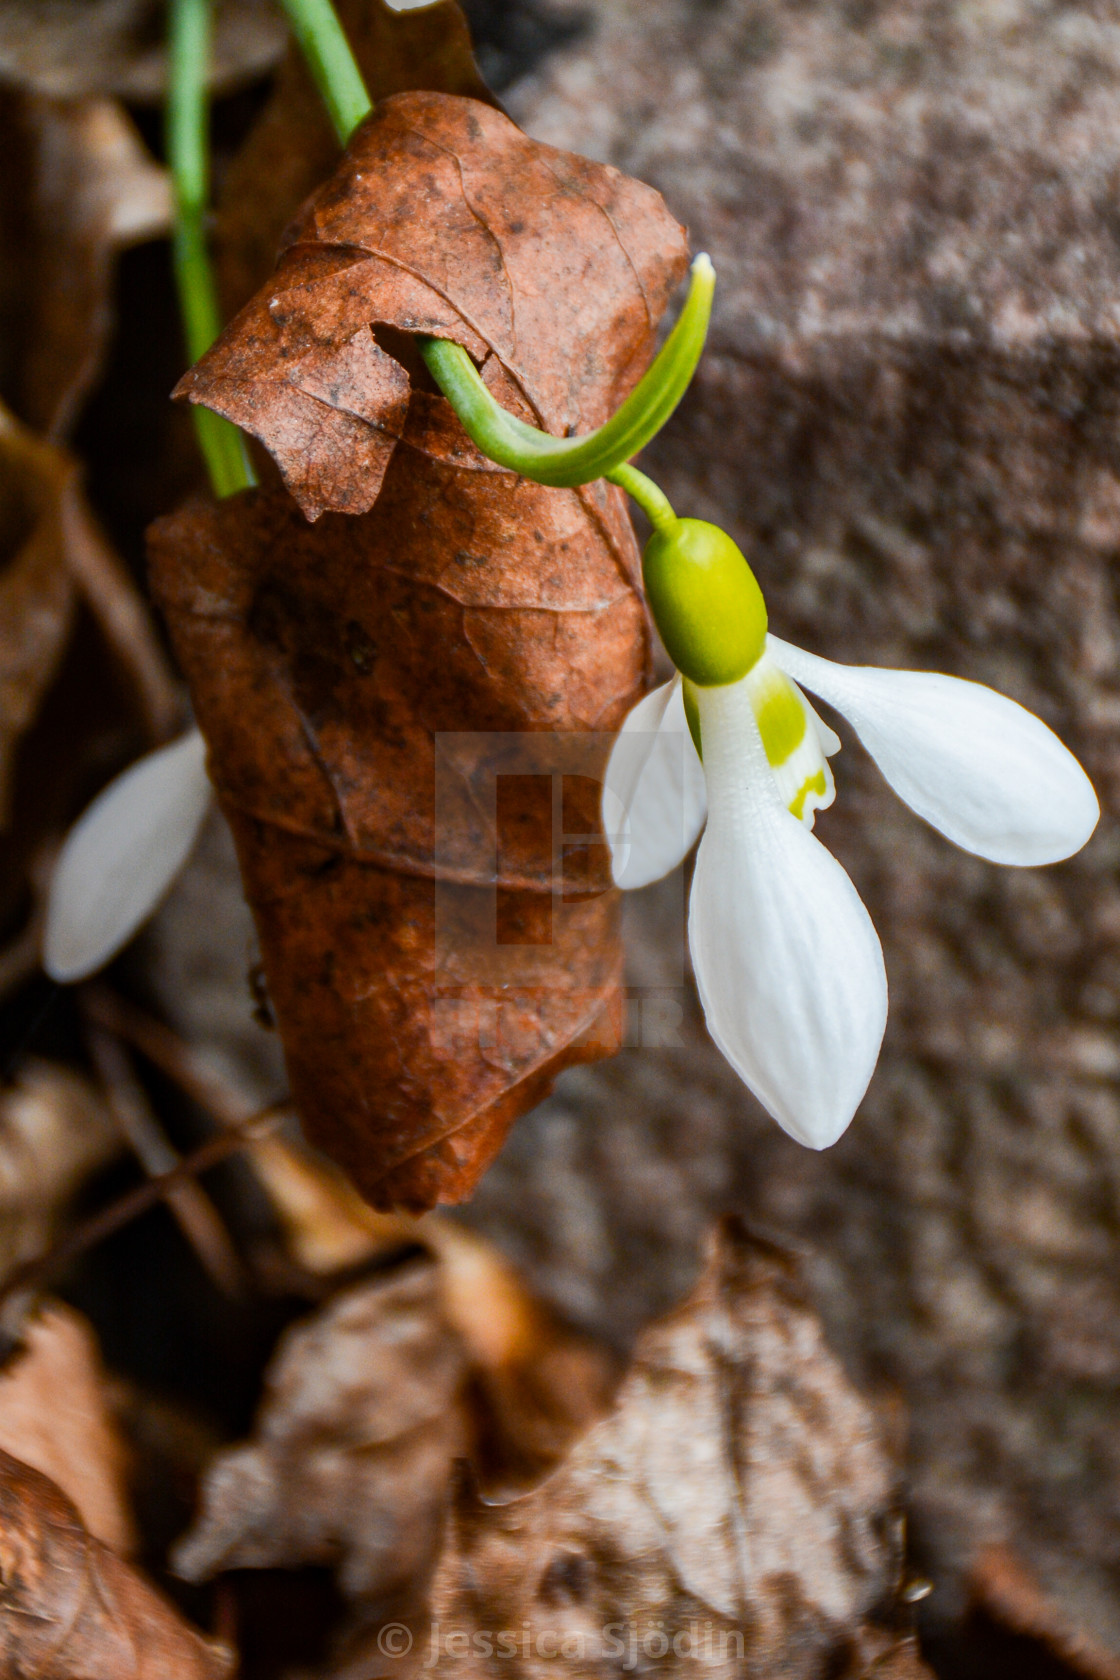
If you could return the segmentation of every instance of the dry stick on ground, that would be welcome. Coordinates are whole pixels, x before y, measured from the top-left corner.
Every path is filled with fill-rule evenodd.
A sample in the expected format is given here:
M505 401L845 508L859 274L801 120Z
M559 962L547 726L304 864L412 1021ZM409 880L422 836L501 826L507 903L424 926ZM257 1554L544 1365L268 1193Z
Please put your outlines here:
M0 1288L0 1321L7 1325L9 1308L13 1299L30 1297L42 1290L59 1271L158 1203L183 1184L193 1182L198 1175L241 1151L250 1150L282 1123L287 1105L273 1103L247 1122L211 1138L187 1156L171 1171L158 1175L75 1227L46 1253L13 1270Z
M150 1178L172 1171L181 1159L167 1140L120 1041L98 1025L87 1025L85 1036L90 1055L116 1123ZM247 1292L247 1279L235 1248L216 1207L201 1186L192 1180L168 1192L167 1204L215 1285L230 1297L243 1297Z
M269 1137L252 1146L247 1158L286 1229L300 1232L301 1262L320 1274L363 1263L384 1237L390 1223L399 1226L399 1216L382 1215L369 1208L339 1170L281 1137ZM246 1120L244 1105L235 1092L204 1063L204 1058L172 1029L101 985L83 988L83 1006L94 1020L138 1051L222 1126L238 1126Z
M201 1058L170 1027L101 984L95 983L81 987L81 1007L86 1018L117 1038L129 1044L176 1084L193 1101L223 1126L239 1126L247 1120L244 1105L226 1083L204 1066Z
M169 739L184 720L183 698L156 635L147 606L120 559L109 546L73 485L62 503L61 515L64 529L66 563L76 585L111 650L128 674L148 737L155 745Z

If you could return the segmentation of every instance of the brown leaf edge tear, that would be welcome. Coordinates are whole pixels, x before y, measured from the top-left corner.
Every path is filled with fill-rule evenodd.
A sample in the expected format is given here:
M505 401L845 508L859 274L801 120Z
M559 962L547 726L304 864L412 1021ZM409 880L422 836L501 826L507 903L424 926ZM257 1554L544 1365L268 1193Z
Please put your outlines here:
M0 1450L0 1673L15 1680L141 1680L226 1680L233 1668L231 1652L193 1631L139 1574L86 1531L73 1504L50 1479Z

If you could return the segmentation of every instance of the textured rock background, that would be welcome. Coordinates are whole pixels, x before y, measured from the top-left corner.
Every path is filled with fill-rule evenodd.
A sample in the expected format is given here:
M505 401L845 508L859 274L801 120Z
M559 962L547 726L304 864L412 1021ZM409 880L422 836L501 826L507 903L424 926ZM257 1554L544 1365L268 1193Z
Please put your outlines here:
M892 1020L880 1069L850 1134L823 1157L804 1153L766 1120L707 1045L687 997L679 1049L634 1048L603 1067L566 1074L555 1098L522 1123L466 1215L502 1240L543 1290L580 1321L624 1341L692 1277L698 1233L713 1210L732 1206L804 1247L834 1342L860 1379L905 1399L914 1552L936 1588L924 1607L929 1632L943 1637L962 1613L969 1570L982 1544L1007 1540L1071 1617L1120 1654L1120 886L1117 882L1120 714L1116 564L1120 522L1120 15L1113 6L704 0L608 0L590 10L591 27L505 96L534 135L609 160L657 185L715 261L720 281L711 348L689 402L649 457L679 510L726 522L753 555L779 633L835 658L943 669L997 685L1043 715L1084 759L1107 809L1099 832L1080 859L1047 871L1006 872L959 854L899 806L850 739L838 764L839 799L817 828L851 870L883 936L892 991ZM636 982L673 982L680 932L680 883L634 901Z

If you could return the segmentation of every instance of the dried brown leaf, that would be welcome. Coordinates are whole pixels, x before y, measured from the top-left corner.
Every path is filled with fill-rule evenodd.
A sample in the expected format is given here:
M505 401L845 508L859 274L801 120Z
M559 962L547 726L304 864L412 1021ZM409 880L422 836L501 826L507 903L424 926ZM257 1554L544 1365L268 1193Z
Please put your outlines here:
M485 1472L506 1482L549 1469L604 1403L609 1367L601 1353L567 1331L526 1294L504 1261L479 1239L447 1221L371 1215L383 1253L380 1272L335 1297L312 1319L288 1332L266 1378L265 1395L250 1443L219 1455L205 1476L201 1519L177 1549L176 1568L189 1579L201 1579L227 1568L336 1564L344 1591L358 1599L400 1594L415 1604L434 1561L457 1455L481 1455Z
M501 397L557 436L598 426L630 390L650 357L655 326L685 268L684 235L654 191L616 171L529 140L504 115L475 100L430 93L405 93L386 99L357 132L339 166L290 226L280 267L177 390L225 415L265 443L308 518L330 509L358 514L373 506L408 413L409 373L376 342L373 327L454 338L480 360Z
M0 73L5 81L57 99L73 99L91 95L112 95L131 100L156 100L165 91L167 12L160 0L6 0L0 11ZM264 72L282 53L286 30L277 9L264 0L215 0L214 35L210 64L210 85L217 90L235 86Z
M108 99L85 99L63 102L5 89L0 94L0 145L5 161L5 191L0 200L0 391L24 421L55 439L66 436L102 362L111 325L110 290L112 262L119 249L166 232L170 224L170 191L166 172L155 164L123 109ZM0 13L7 28L20 8L5 7ZM64 3L66 13L87 10Z
M459 437L435 407L426 435L395 462L378 507L359 520L330 516L311 529L282 493L248 495L218 507L197 505L155 527L152 576L211 749L211 772L235 836L297 1106L313 1140L345 1166L371 1201L421 1207L467 1195L512 1123L566 1063L604 1052L617 1042L621 954L603 847L579 849L577 883L600 893L563 906L553 925L551 794L521 823L509 821L500 877L502 913L531 950L516 963L495 942L497 835L478 820L494 797L494 768L476 741L475 762L454 776L460 809L442 822L436 859L434 788L437 734L448 731L567 731L615 728L644 685L648 644L641 602L630 579L637 559L617 502L602 493L594 522L576 492L554 492L460 461ZM581 750L567 832L598 833L597 788L609 737L594 733Z
M311 1320L288 1331L270 1370L253 1443L220 1454L205 1478L202 1520L176 1550L175 1569L195 1581L229 1568L292 1566L307 1563L338 1565L343 1590L357 1597L398 1590L430 1569L448 1496L452 1460L467 1449L469 1436L464 1394L468 1371L467 1351L443 1315L438 1268L422 1254L383 1275L347 1290Z
M309 526L279 492L189 509L153 528L153 579L211 751L211 771L235 836L297 1105L314 1141L344 1164L372 1202L421 1208L468 1195L516 1116L539 1098L562 1065L611 1051L618 1042L621 958L597 793L610 736L649 679L649 652L636 549L620 492L601 482L578 491L551 491L496 468L472 448L444 400L412 387L404 365L377 345L370 324L385 323L406 362L409 332L447 332L472 347L507 400L559 431L597 425L626 393L652 353L654 325L685 262L684 236L655 193L624 176L527 141L501 114L472 100L417 93L389 98L361 131L334 177L302 212L285 265L188 378L186 389L258 433L275 452L308 513L341 508L363 516ZM563 772L564 901L554 917L553 768ZM569 740L564 762L549 763L546 737Z
M119 1135L101 1099L88 1082L71 1071L37 1060L23 1064L17 1081L0 1094L0 1276L7 1276L17 1265L46 1251L60 1215L87 1175L121 1149Z
M511 1629L522 1673L555 1674L557 1659L575 1674L613 1674L635 1639L636 1660L644 1661L647 1641L659 1674L692 1673L699 1654L706 1673L809 1680L846 1672L855 1674L906 1673L906 1653L890 1635L872 1643L867 1624L894 1601L900 1565L895 1479L872 1414L825 1345L819 1322L802 1295L788 1254L729 1225L720 1232L705 1273L688 1303L644 1333L611 1414L579 1440L560 1469L524 1498L496 1506L464 1494L432 1591L432 1613L440 1631L438 1672L477 1675L504 1671L498 1632Z
M0 1669L8 1680L225 1680L233 1668L230 1652L193 1631L144 1579L85 1529L73 1504L50 1479L0 1450L0 1573L4 1582L0 1602Z
M131 1552L135 1537L125 1492L125 1454L108 1402L96 1339L86 1320L63 1304L50 1303L26 1326L23 1345L0 1370L0 1449L52 1479L74 1504L90 1533L121 1556Z
M226 316L232 316L271 275L283 234L303 202L337 165L338 143L300 52L292 47L280 71L272 97L226 174L216 208L214 248ZM382 0L342 0L336 8L374 103L392 94L412 90L431 90L494 102L475 66L467 24L457 0L439 0L418 10L396 11Z
M312 529L280 492L191 508L154 528L153 577L212 752L212 773L236 841L297 1107L313 1141L342 1163L373 1203L422 1207L468 1195L517 1115L539 1097L561 1066L614 1047L622 965L611 890L566 907L552 928L551 797L500 874L506 917L519 917L535 963L517 965L518 990L472 967L472 955L494 955L495 832L479 832L478 796L469 796L435 852L435 755L440 731L560 731L617 726L645 681L645 619L624 567L636 561L626 528L591 521L575 491L549 492L506 474L458 468L456 434L446 425L396 463L375 510L358 520L331 516ZM592 836L598 829L594 781L580 780L581 806L568 831ZM578 768L601 772L608 741L599 733ZM490 564L447 560L463 540ZM611 885L598 858L598 889ZM484 760L474 776L486 797Z

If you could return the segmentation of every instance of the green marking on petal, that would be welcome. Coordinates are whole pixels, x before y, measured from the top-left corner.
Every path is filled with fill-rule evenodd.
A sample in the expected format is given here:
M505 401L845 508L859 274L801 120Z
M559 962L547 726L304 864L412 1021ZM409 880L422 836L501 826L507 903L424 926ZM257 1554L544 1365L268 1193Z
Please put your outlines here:
M825 772L822 768L803 782L796 795L789 805L790 812L799 820L803 819L805 803L810 793L815 793L824 798L827 792L827 786Z
M765 674L765 686L761 685L753 698L756 719L769 762L774 769L785 763L793 754L804 739L807 725L804 704L790 680L776 667L772 666Z

